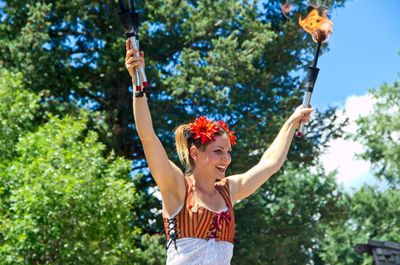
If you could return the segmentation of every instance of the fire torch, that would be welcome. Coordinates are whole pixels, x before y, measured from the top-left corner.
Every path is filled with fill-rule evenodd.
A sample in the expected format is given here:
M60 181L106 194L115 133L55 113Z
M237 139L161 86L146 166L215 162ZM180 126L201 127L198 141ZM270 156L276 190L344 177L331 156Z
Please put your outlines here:
M314 87L319 71L317 64L320 51L321 44L327 41L332 31L332 27L333 23L328 19L326 10L323 11L322 16L319 15L318 9L313 9L307 16L303 21L300 16L299 24L306 32L310 33L313 39L317 44L313 62L312 66L309 66L307 70L307 74L305 86L305 92L302 105L306 107L310 106L311 97L313 92ZM297 133L297 137L302 137L303 133L304 126L302 123Z
M139 14L135 9L134 0L129 0L129 9L124 6L124 0L118 0L120 8L118 14L124 29L125 35L130 41L131 48L139 51L138 29L139 23ZM149 84L148 83L146 75L143 67L136 67L135 70L136 88L135 97L143 97L143 93L147 93L148 92L147 88ZM138 53L134 56L140 56Z

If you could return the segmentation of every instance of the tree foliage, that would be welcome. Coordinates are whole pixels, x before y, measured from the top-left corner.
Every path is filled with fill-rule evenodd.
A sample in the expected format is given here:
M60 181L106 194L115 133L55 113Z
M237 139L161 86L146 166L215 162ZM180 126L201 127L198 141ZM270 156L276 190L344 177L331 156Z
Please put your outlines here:
M400 183L400 108L399 104L400 100L400 89L399 80L390 85L384 84L378 89L369 91L376 101L370 115L360 118L357 122L359 129L353 137L364 145L365 151L359 157L371 163L375 174L380 179L386 179L393 188L399 187Z
M38 97L21 88L20 74L13 75L2 69L3 81L0 86L1 99L0 106L2 122L0 129L3 135L9 135L1 146L0 152L6 159L2 159L0 163L1 172L0 181L0 264L143 264L144 258L151 260L146 246L159 242L158 237L146 236L147 240L141 239L142 231L135 221L139 218L134 214L140 206L139 198L136 194L133 182L128 179L130 167L130 162L111 153L107 155L105 146L99 142L97 134L89 129L87 116L84 112L78 117L68 116L62 119L50 116L46 123L36 128L32 127L37 113ZM148 264L159 264L154 261Z
M323 242L323 250L320 255L327 264L354 264L367 265L372 263L372 257L366 255L362 257L355 254L354 248L356 244L366 244L369 239L384 241L400 242L400 202L400 194L398 189L400 172L400 147L399 143L400 125L399 107L400 93L399 83L397 81L390 85L384 84L378 89L371 90L370 94L374 97L375 103L371 114L357 120L358 129L357 134L350 136L364 145L364 152L360 154L360 158L370 162L376 177L381 180L387 180L389 186L385 189L369 186L364 186L347 199L345 204L347 209L345 217L339 225L327 227L326 237Z
M18 138L27 131L32 130L35 126L35 115L39 107L38 101L39 97L25 90L21 90L21 74L13 74L4 69L0 69L0 120L1 124L0 137L0 161L7 161L11 159L15 156L15 146L18 141Z
M243 158L242 163L237 163L236 169L247 168L250 161L246 157L249 152L265 147L272 139L283 121L300 102L299 77L289 73L303 68L310 60L314 46L309 37L302 32L295 21L285 19L280 13L280 1L269 1L265 3L265 12L260 11L256 1L212 0L195 1L138 1L138 5L142 10L140 33L143 48L146 52L147 72L154 91L152 110L158 134L168 148L172 146L171 130L178 124L192 119L194 115L203 114L227 120L235 129L242 140L237 152ZM53 2L21 1L4 1L3 20L0 31L4 37L0 42L0 59L7 68L22 72L26 84L56 106L60 103L75 103L98 111L97 119L108 125L99 129L101 140L117 153L143 164L143 151L137 137L132 137L131 93L128 87L130 81L124 67L124 40L117 14L118 5L113 1L92 1L74 0ZM312 128L309 140L303 142L304 148L295 149L295 153L303 152L303 160L312 161L325 142L326 138L337 137L340 130L317 122ZM342 5L343 1L339 0L331 3L333 7ZM322 116L331 118L335 115L332 111ZM268 128L270 132L259 130L260 126Z
M12 72L21 72L22 82L36 100L28 100L38 104L20 111L34 112L37 107L42 108L35 119L26 118L20 134L15 129L8 146L17 145L7 155L10 161L1 166L5 173L3 194L7 223L20 225L22 217L13 215L13 210L25 215L28 223L17 230L4 226L3 257L29 263L26 253L34 253L37 263L46 257L47 242L56 241L72 223L77 226L66 246L76 248L69 258L64 244L56 247L60 250L51 262L67 263L74 258L88 264L121 264L134 255L127 249L134 249L136 257L129 262L161 264L166 254L161 251L160 236L141 236L147 233L153 235L161 232L160 203L149 194L148 188L154 186L144 160L144 154L133 123L130 79L124 67L124 37L117 15L117 1L86 1L82 0L58 1L5 1L0 10L2 21L0 25L0 63ZM137 1L141 12L140 41L146 54L146 69L153 91L150 104L155 128L171 159L177 161L174 152L172 130L180 123L189 121L199 114L227 121L237 134L238 142L233 154L232 173L240 173L254 165L277 133L284 121L301 102L301 77L293 73L305 67L312 59L314 44L293 20L287 20L280 12L280 0L264 1L264 9L259 8L258 1L212 0ZM340 199L330 175L324 178L323 170L311 175L306 168L317 165L318 155L330 140L342 135L341 124L337 124L334 108L317 114L304 140L293 144L289 157L293 167L261 188L258 194L237 206L238 234L243 249L258 254L253 258L247 255L235 256L234 262L264 262L268 260L278 260L285 264L291 264L283 255L277 240L284 238L289 255L300 263L317 259L322 223L336 220L339 206L332 202ZM125 179L129 163L119 157L132 158L136 174L133 184ZM63 214L86 221L74 223L70 219L60 220L61 229L52 215L46 216L50 208L54 208L54 214L59 217ZM297 206L296 195L291 189L298 192L309 191L302 200L310 202ZM263 252L266 238L274 239L269 258ZM264 226L262 234L247 236L248 228ZM110 217L118 215L122 218L110 223L118 229L113 232L106 226ZM342 7L344 0L328 1L332 8ZM33 244L32 230L41 235L41 240ZM311 247L302 236L316 243ZM101 215L102 211L110 212L107 218ZM44 223L35 223L36 218L42 218ZM14 210L14 200L21 202ZM112 190L118 195L110 196ZM128 222L132 227L123 226Z
M346 218L335 226L326 227L326 236L323 241L323 250L320 254L326 264L354 264L367 265L372 264L372 257L367 255L361 256L357 255L354 248L357 244L366 244L369 239L384 241L389 241L400 242L400 210L398 206L400 202L400 195L398 190L393 190L379 191L376 187L364 186L352 196L347 198L346 204L348 209L346 212Z

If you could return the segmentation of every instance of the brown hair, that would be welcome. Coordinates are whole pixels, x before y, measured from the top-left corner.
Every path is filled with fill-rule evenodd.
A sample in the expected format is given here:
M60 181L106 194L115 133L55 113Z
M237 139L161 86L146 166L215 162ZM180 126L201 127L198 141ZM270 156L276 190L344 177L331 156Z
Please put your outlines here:
M175 138L176 150L180 161L185 168L185 174L187 175L191 174L194 167L194 162L190 155L190 147L195 146L203 152L207 146L210 142L202 144L200 139L193 139L193 135L190 131L190 127L189 124L182 124L175 129ZM213 135L216 136L221 136L228 133L218 124L219 131Z

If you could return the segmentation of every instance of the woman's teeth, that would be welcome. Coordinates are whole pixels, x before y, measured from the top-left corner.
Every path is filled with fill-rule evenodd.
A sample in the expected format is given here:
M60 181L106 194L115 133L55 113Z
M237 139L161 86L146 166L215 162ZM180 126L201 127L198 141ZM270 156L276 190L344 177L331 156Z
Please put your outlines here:
M226 172L225 171L225 167L216 167L218 171L220 171L222 173Z

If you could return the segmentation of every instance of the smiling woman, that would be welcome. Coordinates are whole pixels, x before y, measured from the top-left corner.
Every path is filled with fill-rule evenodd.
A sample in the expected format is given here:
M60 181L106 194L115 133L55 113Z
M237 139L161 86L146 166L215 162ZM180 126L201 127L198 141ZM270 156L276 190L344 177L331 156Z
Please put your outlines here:
M209 121L206 117L201 116L201 117L195 119L194 123L186 124L180 126L175 130L177 152L181 162L186 168L186 174L191 174L195 166L194 159L199 153L198 151L200 150L210 155L210 158L214 160L222 159L227 162L221 161L215 166L220 172L224 173L231 160L230 156L231 146L236 144L236 138L233 131L230 131L226 124L222 121L214 122ZM208 147L209 143L211 143L211 147ZM228 158L225 154L228 154Z
M235 219L233 207L236 201L248 197L253 193L275 173L284 163L295 132L302 122L307 122L313 109L300 107L287 120L274 141L261 158L259 163L244 173L230 176L225 175L226 171L232 160L230 153L236 139L233 132L228 128L227 124L221 121L212 121L202 116L197 118L191 123L180 125L175 131L175 136L177 152L181 162L185 168L185 172L181 171L173 162L169 160L165 151L154 131L146 95L142 97L134 97L134 114L136 128L144 149L146 159L152 175L162 195L162 212L167 241L167 264L230 264L233 252L235 229ZM132 84L136 84L134 71L135 67L144 67L143 53L130 49L129 40L126 45L127 49L125 64L132 78Z

